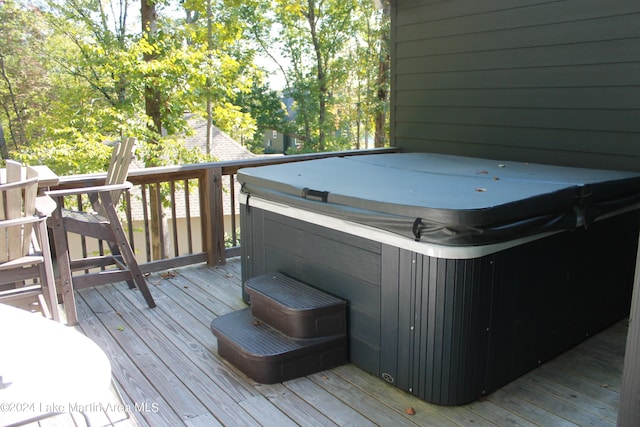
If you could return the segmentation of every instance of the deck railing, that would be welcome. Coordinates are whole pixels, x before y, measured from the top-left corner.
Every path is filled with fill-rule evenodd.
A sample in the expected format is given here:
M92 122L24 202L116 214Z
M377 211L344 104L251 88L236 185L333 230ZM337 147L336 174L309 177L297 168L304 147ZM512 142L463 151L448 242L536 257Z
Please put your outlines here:
M395 152L394 148L360 150L298 155L258 157L252 159L139 169L130 169L128 179L134 186L120 204L122 220L143 272L151 272L204 262L210 265L224 264L227 258L240 255L240 237L238 233L239 191L236 175L239 169L244 168L332 157L338 157ZM104 184L105 174L63 176L56 188L78 188ZM100 241L70 240L71 251L76 255L89 256L105 251ZM66 207L76 209L86 209L88 202L80 198L65 201Z

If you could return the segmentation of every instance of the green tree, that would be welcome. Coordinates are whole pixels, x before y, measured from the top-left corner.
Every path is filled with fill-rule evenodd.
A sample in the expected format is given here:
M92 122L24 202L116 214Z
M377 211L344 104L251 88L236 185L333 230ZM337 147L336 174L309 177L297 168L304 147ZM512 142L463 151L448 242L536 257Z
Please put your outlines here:
M380 0L381 11L378 15L378 20L377 29L372 36L373 37L371 45L377 46L377 55L373 56L377 59L377 67L375 67L377 73L375 81L376 95L374 103L375 137L375 147L384 147L388 140L388 130L387 118L389 106L390 76L390 63L391 59L390 52L390 0ZM374 42L376 38L378 43Z
M355 135L356 145L360 149L360 142L370 140L373 134L374 147L384 147L388 142L388 123L387 119L388 111L390 78L389 69L390 65L389 44L389 0L374 1L360 0L354 21L356 37L349 53L350 61L348 82L343 93L346 97L343 103L345 112L350 121L351 134Z
M175 149L175 136L189 132L184 116L184 111L203 111L204 101L209 96L214 102L217 122L225 131L245 135L254 133L255 120L235 105L238 93L249 90L255 69L251 66L252 56L239 40L244 24L236 15L225 11L236 2L216 2L217 19L213 34L216 44L213 54L207 50L201 21L163 16L165 3L150 4L156 6L155 32L145 32L135 2L127 1L71 0L50 0L48 8L24 7L11 1L0 3L0 11L3 15L0 29L12 43L4 43L0 51L5 67L5 79L0 82L0 101L3 107L2 122L13 151L12 155L30 163L43 162L54 166L59 174L100 170L104 162L82 157L81 153L102 158L108 150L101 142L119 139L124 135L136 136L142 142L152 142L152 147L143 150L145 165L184 163L189 157ZM200 1L188 5L201 7L204 2ZM172 146L166 150L160 146L166 143ZM234 105L227 112L224 105ZM227 124L236 128L225 130Z
M48 97L51 93L51 85L45 71L45 66L42 53L46 42L46 28L40 15L34 8L26 8L12 0L8 0L0 4L0 59L0 105L2 109L2 118L8 131L6 139L15 150L26 144L30 137L31 121L36 120L41 111L46 107ZM3 158L8 157L8 150L6 144L1 149Z
M255 79L250 92L240 93L237 99L237 103L241 106L241 110L255 119L256 124L254 133L242 141L254 152L263 152L262 142L264 129L272 129L281 130L285 128L287 117L287 112L279 94L260 79Z
M364 129L365 137L372 128L380 131L377 139L381 145L386 141L386 117L389 85L388 72L389 65L388 46L384 43L390 17L368 0L265 0L265 9L262 16L255 19L262 23L251 34L260 50L274 61L285 76L286 86L284 94L294 99L295 120L280 131L302 140L306 151L320 151L350 148L359 144L361 139L359 129ZM278 53L274 47L279 47Z
M239 142L243 142L252 146L261 126L261 115L281 115L279 111L273 110L259 112L254 108L256 100L261 97L255 89L262 85L263 73L253 65L256 49L252 42L254 38L250 34L264 28L263 22L264 4L263 0L191 0L184 3L187 14L187 21L192 29L190 44L204 47L209 64L203 74L205 83L200 106L197 111L210 111L212 122ZM273 103L262 102L262 107L269 109L273 107ZM203 106L205 100L212 102L211 108Z
M91 120L87 118L86 110L96 107L91 101L94 97L92 89L82 81L69 74L60 71L66 63L55 60L71 46L66 37L61 37L50 24L48 12L31 4L9 0L0 4L0 38L4 41L0 46L2 77L0 84L0 103L2 107L0 118L4 129L8 129L4 136L7 143L1 151L3 158L13 158L30 164L47 163L57 173L87 172L102 169L105 164L107 148L93 138Z
M366 136L373 129L382 136L384 130L388 87L388 51L381 42L386 16L368 0L183 0L184 18L166 12L168 6L178 7L177 1L146 2L105 0L6 0L0 4L0 107L0 121L5 138L0 138L0 154L33 163L44 162L53 166L58 174L103 170L109 149L102 144L129 134L152 146L143 150L146 165L187 162L186 154L179 151L179 135L189 132L184 116L186 110L203 116L210 109L212 122L239 140L258 146L262 127L272 127L303 140L307 150L343 149L359 142L360 127ZM265 85L263 73L252 64L257 50L271 55L275 46L287 61L279 63L288 84L283 95L295 98L295 121L286 125L282 107L277 95ZM147 5L153 20L142 26L141 5Z
M278 21L283 27L280 42L284 48L284 54L290 59L293 85L292 94L296 102L297 113L302 122L302 130L307 148L323 152L326 148L327 135L333 136L336 131L330 105L334 91L342 82L345 76L343 63L341 56L349 42L354 36L352 20L356 6L355 0L331 0L327 1L307 0L276 0L276 7L275 11Z

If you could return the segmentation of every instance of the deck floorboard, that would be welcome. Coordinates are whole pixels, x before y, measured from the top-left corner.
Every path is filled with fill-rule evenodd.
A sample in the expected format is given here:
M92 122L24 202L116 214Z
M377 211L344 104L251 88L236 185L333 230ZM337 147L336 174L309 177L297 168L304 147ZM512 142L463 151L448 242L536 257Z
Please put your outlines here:
M263 385L255 383L217 355L217 340L210 331L210 323L216 317L245 307L241 297L240 260L236 257L221 267L191 266L169 272L155 273L147 278L158 307L149 310L139 293L122 283L78 291L79 329L97 343L110 356L114 381L113 405L88 415L93 426L129 427L134 426L303 426L479 426L615 426L618 405L627 326L624 320L478 401L458 407L445 407L429 404L349 364L279 384ZM33 424L47 427L87 425L81 414L62 414ZM416 413L407 414L409 407Z

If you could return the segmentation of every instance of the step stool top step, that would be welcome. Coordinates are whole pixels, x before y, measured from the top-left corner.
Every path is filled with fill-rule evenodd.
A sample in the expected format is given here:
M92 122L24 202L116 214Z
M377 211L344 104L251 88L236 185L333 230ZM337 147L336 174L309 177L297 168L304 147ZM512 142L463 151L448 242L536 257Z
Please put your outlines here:
M278 272L272 272L249 279L245 284L246 289L248 293L257 292L273 300L283 306L295 310L311 310L324 307L346 305L345 301L324 292Z
M211 322L211 330L218 339L224 339L228 343L238 348L245 357L264 358L276 360L293 357L298 354L314 351L319 347L329 345L337 340L344 340L346 336L332 336L308 339L296 339L287 336L266 324L252 317L249 308L219 316Z

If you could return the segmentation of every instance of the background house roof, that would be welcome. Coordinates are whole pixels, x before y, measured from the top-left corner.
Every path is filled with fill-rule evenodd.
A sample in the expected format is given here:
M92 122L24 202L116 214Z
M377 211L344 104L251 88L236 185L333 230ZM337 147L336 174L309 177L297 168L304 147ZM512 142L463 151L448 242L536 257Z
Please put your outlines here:
M217 161L227 161L245 159L257 156L231 138L228 134L213 126L212 133L212 154ZM186 115L188 125L193 129L193 134L185 137L185 146L190 149L197 149L204 153L206 152L206 119L190 113ZM139 188L134 187L131 191L132 203L131 209L134 221L144 219L141 201L141 193ZM236 205L232 210L228 176L223 178L223 208L225 215L229 215L233 212L238 213L240 208ZM176 189L175 204L177 218L186 218L186 207L184 189ZM190 195L190 211L191 217L200 217L200 207L197 189L192 185ZM236 196L240 194L240 185L235 181L234 186ZM172 209L165 209L165 216L172 217ZM138 164L132 167L143 167Z
M222 161L245 159L255 157L255 155L232 138L227 134L214 126L212 128L212 154L217 160ZM185 137L185 146L188 148L198 148L202 153L206 153L207 120L192 113L186 115L188 125L193 129L193 135Z

